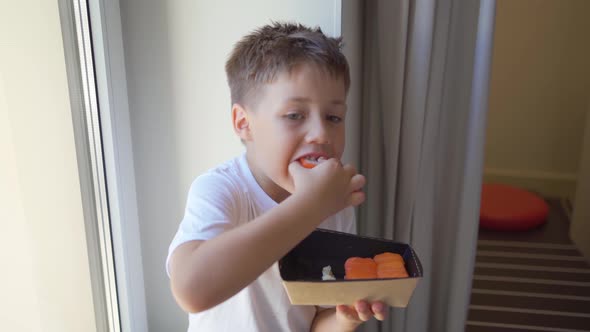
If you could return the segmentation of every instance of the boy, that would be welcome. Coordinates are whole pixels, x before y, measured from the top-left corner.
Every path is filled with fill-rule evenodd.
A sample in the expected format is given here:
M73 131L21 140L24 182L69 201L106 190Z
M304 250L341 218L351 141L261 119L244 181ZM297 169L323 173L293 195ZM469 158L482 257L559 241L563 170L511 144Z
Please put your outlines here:
M198 177L191 186L185 216L170 247L167 262L172 291L178 304L189 313L189 331L351 331L373 316L383 320L386 307L381 302L369 303L360 300L353 306L340 305L335 308L291 305L282 285L276 262L317 227L355 233L354 207L364 202L363 186L366 180L352 166L339 163L344 149L346 105L345 101L350 81L348 64L340 50L342 40L327 37L318 29L313 30L302 25L274 23L263 27L242 39L235 47L226 64L232 102L232 119L234 130L246 147L246 153L215 168Z

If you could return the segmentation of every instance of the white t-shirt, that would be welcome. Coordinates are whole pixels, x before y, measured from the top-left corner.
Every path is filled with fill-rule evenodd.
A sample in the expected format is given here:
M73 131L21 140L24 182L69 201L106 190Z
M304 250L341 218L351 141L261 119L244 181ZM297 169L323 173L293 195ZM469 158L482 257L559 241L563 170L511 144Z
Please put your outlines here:
M171 254L180 244L193 240L209 240L225 231L253 220L258 216L277 205L263 190L255 180L247 164L245 154L224 163L198 177L191 186L189 193L184 217L170 246L166 263L166 272ZM299 306L291 305L282 283L277 263L274 264L248 286L224 302L204 312L189 315L189 332L248 331L264 332L291 331L309 331L317 309L313 306ZM353 207L349 207L324 221L319 227L327 229L351 233L356 233L356 227Z

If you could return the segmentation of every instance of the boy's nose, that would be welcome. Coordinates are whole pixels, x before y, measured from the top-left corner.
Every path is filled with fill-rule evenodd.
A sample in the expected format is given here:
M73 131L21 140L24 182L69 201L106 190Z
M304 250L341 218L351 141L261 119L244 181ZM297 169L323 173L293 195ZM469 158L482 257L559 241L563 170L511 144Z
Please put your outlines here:
M325 124L321 121L315 121L311 124L306 136L306 143L323 144L327 144L331 143L330 140L328 131Z

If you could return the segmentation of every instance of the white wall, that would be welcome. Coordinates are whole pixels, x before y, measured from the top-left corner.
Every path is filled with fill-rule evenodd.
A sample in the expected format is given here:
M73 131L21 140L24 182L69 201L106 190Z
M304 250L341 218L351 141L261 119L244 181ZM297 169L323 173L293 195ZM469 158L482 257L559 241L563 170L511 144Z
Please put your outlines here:
M585 120L587 96L590 86L590 44L587 39L590 28L590 2L583 0L521 0L517 1L499 0L497 7L486 150L486 175L488 179L501 180L530 187L549 194L573 196L578 168Z
M326 33L333 34L340 24L340 1L273 1L269 0L245 1L129 1L121 1L121 9L136 176L139 216L149 331L181 331L187 326L186 316L175 304L170 292L164 266L168 246L182 216L188 187L195 176L209 168L242 152L243 147L231 128L229 91L227 87L224 70L225 60L233 45L240 37L255 28L274 20L294 20L311 25L320 25Z
M3 2L0 6L0 221L0 259L3 267L0 276L0 330L7 331L75 332L96 330L93 306L75 149L57 1Z

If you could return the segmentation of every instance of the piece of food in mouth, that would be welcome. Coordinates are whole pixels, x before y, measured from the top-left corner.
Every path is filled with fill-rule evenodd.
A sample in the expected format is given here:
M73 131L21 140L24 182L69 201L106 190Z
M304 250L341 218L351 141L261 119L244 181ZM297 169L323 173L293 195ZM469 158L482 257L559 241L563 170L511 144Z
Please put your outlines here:
M350 257L352 258L347 259L345 263L345 279L373 279L377 278L377 265L372 258Z
M328 158L322 157L304 156L306 157L299 158L299 161L302 166L309 169L313 168L323 161L327 159Z

